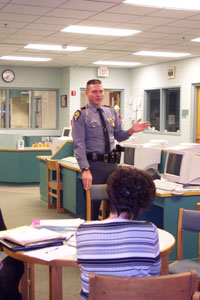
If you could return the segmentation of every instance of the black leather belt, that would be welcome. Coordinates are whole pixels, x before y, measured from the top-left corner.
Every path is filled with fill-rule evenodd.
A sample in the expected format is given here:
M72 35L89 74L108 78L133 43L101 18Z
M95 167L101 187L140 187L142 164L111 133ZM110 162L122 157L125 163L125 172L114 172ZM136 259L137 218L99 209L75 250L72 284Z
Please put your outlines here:
M109 153L102 154L94 153L87 153L87 158L90 160L97 161L101 161L107 163L118 163L120 162L120 158L121 154L120 152L113 152Z

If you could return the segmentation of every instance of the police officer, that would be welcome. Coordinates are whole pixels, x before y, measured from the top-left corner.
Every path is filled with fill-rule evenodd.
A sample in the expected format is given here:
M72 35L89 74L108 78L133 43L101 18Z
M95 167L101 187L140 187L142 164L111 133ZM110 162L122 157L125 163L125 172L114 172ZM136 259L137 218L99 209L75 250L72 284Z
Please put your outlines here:
M126 131L122 129L120 119L115 110L111 107L102 105L104 95L104 91L101 80L94 79L87 81L86 91L86 95L88 99L88 104L79 110L76 111L73 118L72 127L72 133L74 144L74 150L76 158L82 171L82 180L85 191L91 188L91 184L98 184L105 183L108 175L117 168L117 163L119 159L119 155L117 151L114 150L115 140L119 142L123 141L129 138L133 133L142 131L149 126L149 122L140 123L141 119L135 122L131 128Z

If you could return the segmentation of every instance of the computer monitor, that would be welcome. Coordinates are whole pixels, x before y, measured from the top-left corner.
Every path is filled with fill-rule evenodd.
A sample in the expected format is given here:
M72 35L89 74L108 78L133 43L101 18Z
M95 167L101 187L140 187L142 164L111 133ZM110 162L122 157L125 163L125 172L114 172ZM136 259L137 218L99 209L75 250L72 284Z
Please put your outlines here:
M52 153L53 154L67 141L72 141L72 138L70 137L66 137L62 136L64 137L57 137L53 139L51 147Z
M164 174L164 178L170 181L188 185L192 184L193 185L200 185L200 155L192 153L193 152L182 150L168 150L165 165Z
M71 135L70 134L70 127L64 127L62 133L62 137L67 136Z
M180 146L186 147L187 150L190 151L194 153L200 153L200 144L196 143L180 143Z
M188 151L194 153L200 153L200 144L194 143L181 143L178 145L164 148L166 149L164 150L175 150L180 151L178 150Z
M160 163L161 157L161 149L150 147L144 144L135 144L135 145L127 143L123 143L124 151L125 152L122 152L120 164L124 166L129 165L127 166L132 166L136 168L146 170L150 168L158 169L158 164Z

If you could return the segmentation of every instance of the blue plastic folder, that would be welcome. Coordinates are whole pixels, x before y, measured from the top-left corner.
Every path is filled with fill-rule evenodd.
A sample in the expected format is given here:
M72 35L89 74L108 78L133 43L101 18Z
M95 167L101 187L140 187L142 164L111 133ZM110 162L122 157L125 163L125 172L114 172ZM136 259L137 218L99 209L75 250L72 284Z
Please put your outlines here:
M54 246L58 246L63 245L63 243L64 239L60 240L50 241L43 242L32 245L29 245L23 246L10 241L4 239L0 239L0 243L3 247L4 246L10 250L15 251L22 251L33 250L48 247Z

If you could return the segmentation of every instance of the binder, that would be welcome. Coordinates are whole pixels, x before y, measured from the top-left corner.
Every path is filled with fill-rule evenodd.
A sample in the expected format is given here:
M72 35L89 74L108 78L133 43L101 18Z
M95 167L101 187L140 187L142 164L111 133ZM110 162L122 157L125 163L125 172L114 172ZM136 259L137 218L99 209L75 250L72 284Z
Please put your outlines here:
M4 239L0 239L0 244L5 247L9 249L9 250L16 251L27 251L48 247L54 246L58 246L63 245L64 238L63 240L59 240L43 242L31 245L23 246L10 241Z

